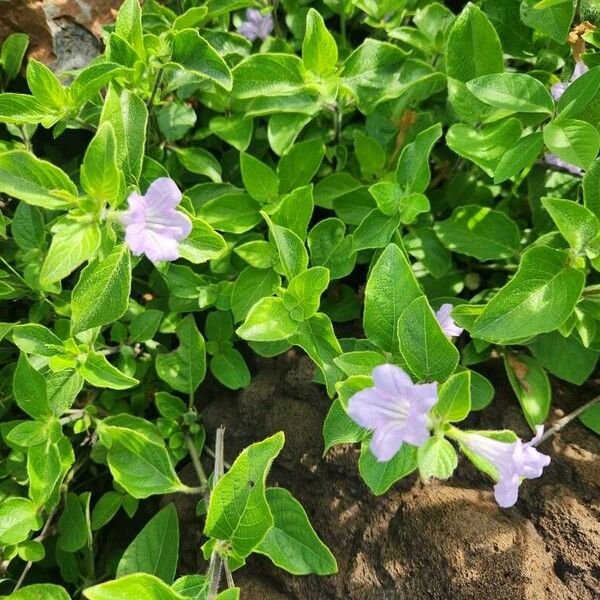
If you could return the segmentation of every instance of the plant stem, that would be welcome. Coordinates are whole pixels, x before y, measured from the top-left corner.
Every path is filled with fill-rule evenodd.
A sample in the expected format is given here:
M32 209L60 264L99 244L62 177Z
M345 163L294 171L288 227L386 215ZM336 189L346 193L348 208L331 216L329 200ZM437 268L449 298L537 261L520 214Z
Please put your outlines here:
M200 460L197 450L189 433L186 431L184 435L186 446L190 455L193 465L201 485L205 501L208 507L210 496L208 479Z
M148 110L154 112L153 108L155 99L159 89L162 79L164 73L164 69L162 66L158 71L156 77L151 93L150 97L147 103Z
M222 571L224 566L228 584L233 583L233 578L229 569L227 559L219 554L216 546L211 553L208 575L209 585L208 600L214 600L218 594L219 585ZM215 486L224 473L224 436L225 430L223 427L219 427L216 432L215 449L215 458L213 480L213 486Z
M537 444L539 445L565 427L566 425L577 417L588 408L600 402L600 396L597 396L567 415L558 420L555 424L544 432Z
M31 290L38 296L40 300L44 301L50 305L57 313L58 309L55 304L51 301L40 291L33 288L1 255L0 260L8 270L24 284L26 288Z

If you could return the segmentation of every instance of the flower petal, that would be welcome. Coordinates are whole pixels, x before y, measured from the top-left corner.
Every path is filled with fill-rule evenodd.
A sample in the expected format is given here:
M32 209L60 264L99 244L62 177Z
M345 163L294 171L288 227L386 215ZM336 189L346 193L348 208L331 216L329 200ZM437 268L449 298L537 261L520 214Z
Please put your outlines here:
M494 487L494 493L496 501L500 507L505 508L513 506L516 502L518 498L519 485L520 485L519 477L516 474L509 477L501 478Z
M349 399L347 412L350 417L363 428L372 429L385 426L391 420L395 418L394 403L390 397L381 395L376 388L367 388L356 393Z
M174 180L167 177L161 177L152 182L148 188L145 195L146 202L148 209L152 211L157 210L163 210L174 209L180 202L182 198L182 194Z
M413 385L412 381L407 373L397 366L392 364L385 364L375 368L372 374L373 380L376 388L382 392L391 396L396 397L403 396L406 388Z
M378 462L385 462L391 460L400 449L403 442L402 429L390 423L387 427L380 428L375 431L370 446L371 451L376 458Z

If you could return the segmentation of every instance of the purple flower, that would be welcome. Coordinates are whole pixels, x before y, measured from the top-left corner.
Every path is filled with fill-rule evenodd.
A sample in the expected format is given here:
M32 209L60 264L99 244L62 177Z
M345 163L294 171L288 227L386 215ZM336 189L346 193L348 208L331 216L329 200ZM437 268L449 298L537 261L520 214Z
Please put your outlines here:
M274 28L273 19L271 14L263 15L258 9L247 9L246 14L246 20L241 23L237 30L238 33L244 36L251 41L253 41L257 38L263 39L264 41Z
M551 153L545 153L544 158L545 162L550 165L567 171L572 174L581 176L583 173L583 169L560 159L559 157Z
M424 444L430 436L428 428L428 413L438 400L437 383L423 384L414 384L406 373L400 368L391 364L385 364L375 368L372 375L374 386L357 392L349 400L347 412L352 419L362 427L375 431L369 448L379 462L389 461L397 453L404 442L417 446Z
M517 502L519 487L523 479L533 479L541 476L543 470L550 462L550 457L539 452L535 447L543 432L543 426L537 426L535 438L526 443L519 439L512 443L499 441L486 436L474 433L465 433L460 435L460 441L470 450L488 461L494 466L498 473L497 482L494 488L495 499L500 506L504 508L512 506Z
M435 314L435 316L444 333L448 337L457 337L465 330L458 326L457 326L451 315L453 308L452 304L445 302Z
M162 177L154 181L143 196L134 191L128 198L128 210L122 213L120 219L126 230L125 241L135 256L146 255L152 262L165 261L172 261L179 258L179 242L187 237L193 228L190 219L182 213L178 212L175 208L181 201L182 195L175 182L171 178Z
M560 82L551 86L551 93L555 101L558 101L569 86L573 82L584 74L588 71L588 67L581 61L577 61L572 75L568 82Z

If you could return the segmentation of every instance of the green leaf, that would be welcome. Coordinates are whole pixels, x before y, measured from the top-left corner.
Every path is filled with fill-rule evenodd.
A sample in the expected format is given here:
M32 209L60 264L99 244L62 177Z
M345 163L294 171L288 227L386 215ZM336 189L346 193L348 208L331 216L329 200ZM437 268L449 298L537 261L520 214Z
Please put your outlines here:
M29 497L39 506L43 506L46 501L50 498L55 488L61 477L62 471L61 459L57 445L47 441L30 447L28 451L27 464L27 470L29 481Z
M277 172L280 182L280 193L290 192L299 187L309 184L318 170L325 154L325 148L320 138L316 138L295 144L289 149L281 159L278 166Z
M407 365L415 376L420 380L443 382L452 374L458 363L459 354L456 348L443 332L425 296L419 296L408 305L400 314L398 324L398 334L400 351Z
M431 127L420 132L416 137L414 141L404 147L399 159L396 171L396 180L402 189L408 193L421 193L425 192L429 184L431 176L429 164L429 157L432 149L437 140L442 136L442 127L439 123Z
M179 250L181 257L195 264L200 264L220 257L226 250L227 246L223 237L213 229L213 227L201 219L195 218L191 218L192 226L192 230L188 237L183 240L179 243Z
M342 85L350 91L356 98L358 107L362 112L367 114L373 110L377 104L386 99L395 97L399 91L397 83L400 79L401 67L406 58L406 54L398 47L389 43L368 38L344 61L341 79Z
M22 588L10 595L10 600L70 600L70 598L66 591L60 586L53 584L33 584Z
M472 94L481 101L496 108L512 112L533 113L552 113L554 109L554 103L551 95L544 85L538 80L524 73L507 72L485 75L467 82L467 87Z
M296 233L282 226L275 224L263 212L263 216L269 224L270 233L277 248L282 269L289 281L307 269L308 263L308 254L303 242Z
M299 134L310 121L312 117L304 114L280 112L272 115L269 120L267 133L269 143L273 152L279 156L285 154L295 142Z
M575 9L575 3L571 0L550 6L546 8L538 7L540 3L538 0L523 0L520 5L520 13L521 19L526 25L550 36L560 44L564 44L570 29L571 22L573 18Z
M59 534L58 547L66 552L73 553L84 547L88 541L88 526L83 505L76 493L70 492L66 495L64 510L61 515L58 524Z
M329 274L327 269L323 267L313 267L291 279L289 284L283 295L283 302L293 319L300 321L308 319L316 313L319 308L321 295L327 288L329 284Z
M84 363L79 366L79 372L87 382L94 386L119 390L123 389L127 389L138 384L138 380L125 374L109 363L105 356L100 354L91 353L87 357Z
M247 267L240 274L234 285L231 298L231 308L236 322L243 321L250 310L261 298L271 296L280 284L280 279L278 275L270 269L264 270L251 267Z
M99 125L109 121L113 126L116 142L118 166L124 170L128 184L136 184L140 177L145 149L148 112L146 105L136 94L125 89L119 91L111 84L105 99Z
M243 115L239 116L217 116L211 119L209 123L209 128L212 133L232 146L241 152L246 150L251 142L253 130L253 120Z
M279 179L273 170L266 164L249 154L242 152L240 155L240 168L244 185L249 195L254 199L261 203L267 203L274 202L278 197L279 183Z
M129 41L132 46L141 58L145 56L145 51L142 26L142 14L139 0L125 0L121 6L117 15L115 26L115 33Z
M471 409L471 371L470 370L460 371L450 376L439 388L438 395L439 399L434 408L435 412L443 420L451 422L456 422L464 420L468 415Z
M210 369L214 376L224 385L230 389L236 390L245 388L251 383L251 374L242 355L236 350L232 348L228 348L212 357L210 363Z
M582 412L579 417L580 421L587 427L593 431L600 436L600 405L596 404L591 406Z
M74 334L117 321L127 310L131 288L131 266L129 250L126 245L119 245L109 255L102 259L97 259L83 270L79 279L73 290L72 297L72 318L71 327Z
M454 471L458 463L458 458L455 450L451 443L442 437L431 437L423 445L418 448L417 457L418 466L422 481L426 482L433 477L437 479L444 480L448 479Z
M64 209L72 206L77 196L77 189L75 185L63 171L49 162L37 158L29 152L20 150L15 150L0 154L0 192L30 204L53 210Z
M520 245L521 235L516 223L502 212L485 207L470 205L456 208L451 217L444 221L439 221L434 224L434 231L445 247L452 251L472 256L481 261L495 260L514 256Z
M41 519L37 513L37 506L29 499L17 497L10 497L0 502L0 542L4 545L10 545L19 543L27 539L31 530L38 530L41 526Z
M16 32L18 33L12 33L4 40L0 54L0 63L7 82L11 81L19 75L24 57L29 44L29 36L24 33Z
M113 62L102 62L97 64L92 63L88 66L78 72L71 85L71 91L72 101L75 106L80 106L95 95L101 89L107 85L112 81L129 72L129 70L121 65Z
M600 134L594 126L584 121L573 119L561 119L558 121L554 121L545 126L543 133L544 141L550 150L561 159L566 162L584 169L588 169L600 150Z
M372 268L368 279L365 291L364 329L368 339L382 349L388 352L395 352L398 348L398 335L397 326L401 313L411 302L422 294L408 261L400 249L394 244L389 244Z
M197 120L197 116L193 107L183 103L173 102L165 106L158 111L157 120L159 128L164 138L168 142L173 142L184 138L189 131L193 128Z
M164 314L162 311L153 309L148 309L135 317L130 324L130 337L132 341L142 342L153 338L157 331Z
M329 218L320 221L312 228L307 237L307 242L310 252L311 264L318 266L323 266L329 270L330 279L340 279L351 273L354 267L356 255L352 250L353 246L353 240L351 236L345 237L346 225L338 218Z
M494 73L501 73L504 69L502 45L493 26L479 7L469 2L455 21L447 40L445 61L447 75L462 82L466 82L477 77Z
M390 241L394 233L397 231L401 221L400 214L386 215L380 209L375 209L368 213L353 233L352 237L353 245L353 251L356 252L367 249L377 249L385 247ZM376 187L385 183L372 185L371 191Z
M48 252L42 266L39 278L42 286L48 286L63 279L69 275L79 266L94 255L100 244L100 227L95 223L84 223L72 221L62 222L54 235Z
M116 139L113 127L109 122L104 122L99 128L96 134L90 143L86 151L80 173L82 186L87 193L102 202L108 202L114 205L118 204L121 182L121 177L117 162L117 156Z
M403 243L405 248L408 253L422 263L423 265L432 276L437 279L447 273L452 265L451 254L444 246L434 232L432 228L426 227L421 228L414 228L408 235L403 238Z
M375 457L369 449L367 442L363 442L358 463L359 471L361 476L372 492L377 496L384 494L390 487L400 479L415 471L417 467L417 450L414 446L404 443L397 454L390 461L384 462L378 462Z
M584 276L582 272L571 266L569 254L563 251L542 246L529 248L523 255L519 269L512 279L491 299L470 329L472 336L492 342L504 344L513 343L530 338L538 334L555 330L568 318L580 297L584 282Z
M321 541L312 527L302 506L288 491L282 488L271 488L266 490L266 498L274 519L274 524L255 551L268 556L275 565L295 575L315 574L320 575L330 575L337 572L337 564L335 558L325 544Z
M586 247L598 234L600 230L600 224L596 216L587 208L571 200L566 200L550 197L546 197L542 199L542 204L549 213L556 225L558 229L574 251L578 253L582 252Z
M180 343L179 348L169 353L156 355L156 369L158 376L175 390L189 394L193 393L204 379L206 371L206 354L204 338L198 330L193 315L187 315L176 328Z
M123 501L123 494L110 490L103 494L95 505L91 515L91 527L92 531L96 531L100 529L110 522L121 506Z
M54 373L50 373L46 375L46 386L48 403L54 415L58 417L62 416L67 410L71 408L83 386L83 380L80 374L74 369L64 369Z
M360 165L361 171L364 177L371 178L380 173L385 168L386 155L384 150L375 139L364 134L358 129L354 131L354 148L357 159Z
M251 341L274 341L283 340L295 333L298 327L298 322L293 319L281 298L271 297L264 297L251 307L247 315L244 322L236 331L237 335L243 339Z
M42 374L33 367L24 353L21 353L18 360L13 379L13 395L18 406L25 412L33 418L38 420L45 421L47 417L51 416L52 412L48 403L45 380Z
M63 113L68 107L69 99L65 90L56 76L48 67L34 59L30 59L28 63L26 75L28 85L33 94L36 99L46 110L57 113Z
M173 503L166 506L150 519L126 549L118 564L116 574L117 578L136 573L146 573L156 576L169 585L173 582L175 575L179 553L179 518Z
M361 440L364 435L364 430L359 426L348 416L339 399L336 399L332 404L323 425L324 451L325 455L330 448L337 444L355 443ZM370 381L366 386L370 387Z
M203 219L214 228L221 231L238 234L243 233L251 229L260 222L260 203L255 200L245 193L232 193L214 198L203 204L197 215Z
M296 189L283 197L283 199L279 202L277 210L271 215L272 223L285 227L293 232L302 240L306 239L307 229L313 213L314 205L312 185L308 185Z
M208 79L230 92L233 84L232 74L224 60L212 46L194 30L186 29L175 34L173 38L172 60L181 65L187 70L204 79Z
M132 574L112 581L108 581L83 590L83 595L90 600L129 600L135 598L141 600L186 600L186 598L175 592L166 584L156 577L146 574Z
M453 124L447 132L446 141L449 148L461 156L475 163L491 177L505 153L513 147L521 137L522 129L519 119L511 118L477 128L461 123Z
M62 340L47 328L39 324L33 323L28 323L15 326L12 331L12 335L13 343L21 350L26 353L49 357L55 355L63 348L63 344Z
M306 31L302 46L302 59L305 67L310 71L322 77L326 77L332 73L336 68L338 57L338 51L336 43L331 33L327 30L322 15L314 9L310 8L307 14L306 21Z
M332 323L329 317L322 313L317 313L299 324L298 330L292 340L294 344L300 346L320 369L323 375L329 396L333 396L335 390L334 386L341 377L341 373L333 360L343 352L334 331Z
M0 96L0 122L10 124L28 124L35 125L43 122L47 125L51 125L56 118L49 116L46 109L32 96L26 94L12 93L2 93Z
M593 350L584 347L575 335L564 337L556 331L538 336L527 345L541 366L557 377L576 385L582 385L593 372L598 361L599 353Z
M534 358L524 354L505 353L504 358L504 364L509 380L522 408L526 419L531 428L535 430L536 425L543 424L548 416L552 394L549 379L545 371Z
M233 70L233 80L232 97L239 99L248 99L263 96L285 96L298 93L303 89L305 81L305 69L301 60L297 57L290 54L270 53L268 54L254 54L241 61Z
M524 169L531 166L539 155L544 145L542 132L535 132L523 137L515 143L513 147L507 150L500 159L494 171L494 183L500 183L509 179Z
M154 495L182 491L185 487L178 478L165 446L150 439L144 434L129 428L101 425L98 430L102 444L107 448L107 461L112 475L116 482L124 488L134 498L142 499Z
M221 175L221 165L210 152L198 147L190 147L188 148L174 148L178 159L185 168L192 173L206 176L216 183L222 182Z
M216 539L228 541L236 555L243 558L249 555L263 539L274 523L265 493L266 477L273 461L284 446L284 434L280 432L260 442L255 443L243 450L230 469L218 482L212 491L204 530L205 534Z

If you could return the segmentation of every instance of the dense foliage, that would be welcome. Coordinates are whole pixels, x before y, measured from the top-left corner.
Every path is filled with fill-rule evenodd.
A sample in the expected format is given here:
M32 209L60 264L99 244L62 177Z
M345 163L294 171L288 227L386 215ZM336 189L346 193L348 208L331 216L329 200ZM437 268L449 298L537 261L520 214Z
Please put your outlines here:
M535 449L551 407L550 375L580 385L594 372L600 351L600 72L596 3L567 0L487 0L457 8L432 0L183 0L168 2L125 0L114 25L105 29L105 53L80 72L57 74L32 58L21 75L28 37L15 32L1 48L0 141L0 453L0 590L14 600L86 598L94 600L238 599L233 577L253 552L296 575L336 573L336 559L311 527L304 509L288 491L267 485L269 469L285 443L280 432L245 449L227 469L223 459L224 431L204 431L201 412L208 395L249 386L251 353L270 358L297 346L309 355L333 403L323 426L325 452L336 444L361 443L358 471L374 494L382 494L399 479L417 471L423 480L449 478L457 465L457 448L493 480L500 505L513 505L523 479L539 476L550 459ZM524 443L512 431L470 431L459 424L492 401L495 387L476 367L499 358L535 437ZM174 504L156 498L173 493L196 495L206 573L178 572L179 524ZM106 543L143 504L151 515L126 550ZM583 422L598 433L600 414L597 404L580 413ZM184 484L177 473L190 460L199 478L194 488Z

